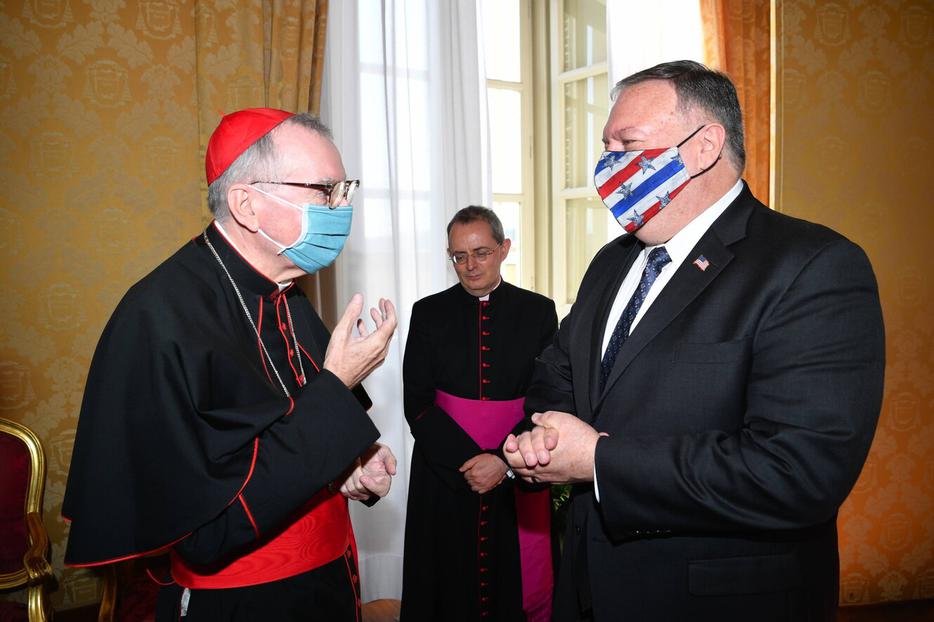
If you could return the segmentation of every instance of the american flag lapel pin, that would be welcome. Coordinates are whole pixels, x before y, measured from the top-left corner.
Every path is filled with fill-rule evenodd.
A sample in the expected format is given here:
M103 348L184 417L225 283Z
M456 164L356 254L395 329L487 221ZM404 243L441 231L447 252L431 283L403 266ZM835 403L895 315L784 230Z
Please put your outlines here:
M700 270L703 272L711 265L704 255L699 255L692 263Z

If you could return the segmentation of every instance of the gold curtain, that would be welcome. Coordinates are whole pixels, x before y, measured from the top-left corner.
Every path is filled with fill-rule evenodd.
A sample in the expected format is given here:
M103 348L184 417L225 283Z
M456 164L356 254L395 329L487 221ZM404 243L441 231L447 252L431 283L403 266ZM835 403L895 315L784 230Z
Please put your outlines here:
M744 113L746 161L744 176L754 195L766 204L769 200L770 152L770 0L700 0L704 37L705 62L710 66L728 74L736 85L740 104Z
M249 106L274 106L289 110L318 112L328 3L324 0L171 0L164 2L57 0L0 1L0 179L5 182L0 198L0 288L10 293L0 334L0 416L27 424L40 437L48 457L44 520L49 529L58 589L50 595L57 611L97 602L101 586L94 571L62 567L68 528L60 514L83 389L93 351L108 318L127 289L195 235L209 220L204 194L204 148L222 113ZM17 595L0 594L1 601Z
M318 114L320 106L320 94L326 31L327 0L311 0L296 2L281 0L265 0L261 3L238 3L219 5L210 1L197 1L195 9L195 52L197 60L197 102L203 148L222 114L247 107L273 107L291 111Z
M196 29L197 85L201 154L205 150L208 138L222 115L240 109L254 107L270 107L319 115L326 32L328 0L287 1L283 0L265 0L261 3L237 3L219 6L215 1L196 2ZM336 323L336 279L333 267L298 281L329 327ZM207 222L211 217L205 210L204 217ZM250 43L262 41L262 46Z

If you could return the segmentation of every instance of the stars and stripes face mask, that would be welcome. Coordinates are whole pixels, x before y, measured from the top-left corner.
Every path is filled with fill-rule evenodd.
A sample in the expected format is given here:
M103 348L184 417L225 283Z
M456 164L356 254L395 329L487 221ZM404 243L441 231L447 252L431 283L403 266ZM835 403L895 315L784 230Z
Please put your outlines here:
M630 151L605 151L597 163L594 174L594 182L601 199L627 233L636 231L668 205L692 179L708 171L719 161L719 157L707 168L692 176L687 171L678 149L706 126L702 125L675 147Z

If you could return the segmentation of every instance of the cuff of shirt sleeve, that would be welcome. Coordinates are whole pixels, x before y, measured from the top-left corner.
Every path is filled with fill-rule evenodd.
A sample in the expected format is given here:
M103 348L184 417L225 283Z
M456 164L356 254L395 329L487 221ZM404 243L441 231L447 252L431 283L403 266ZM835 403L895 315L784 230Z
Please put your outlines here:
M596 455L597 451L596 447L599 446L600 440L604 439L606 435L601 435L597 440L597 446L595 446L593 460L593 484L594 494L595 498L598 503L600 502L600 496L597 475L597 459Z
M595 498L598 503L600 502L600 496L597 478L596 463L595 460L593 470L593 476L594 492Z

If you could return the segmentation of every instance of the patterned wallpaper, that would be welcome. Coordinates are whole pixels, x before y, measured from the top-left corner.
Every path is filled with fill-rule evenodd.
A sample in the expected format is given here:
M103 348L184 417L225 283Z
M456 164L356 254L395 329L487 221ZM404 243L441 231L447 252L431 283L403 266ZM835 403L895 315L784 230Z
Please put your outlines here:
M59 516L87 368L103 326L126 289L194 235L209 221L203 200L203 145L223 113L245 107L268 105L294 110L308 109L313 51L324 44L315 31L315 12L324 0L205 1L187 0L5 0L0 3L0 281L8 296L0 329L0 416L23 422L35 431L45 445L49 469L44 507L59 588L51 598L57 610L92 603L99 598L99 583L93 571L64 569L62 561L68 528Z
M934 218L927 180L932 165L934 92L934 3L930 0L842 0L834 2L807 0L780 0L777 4L778 50L778 207L782 211L831 226L861 245L870 256L879 281L887 334L887 368L883 409L875 440L860 480L840 512L841 602L847 604L934 597L934 298L934 279L928 278Z

